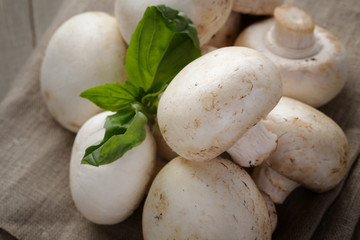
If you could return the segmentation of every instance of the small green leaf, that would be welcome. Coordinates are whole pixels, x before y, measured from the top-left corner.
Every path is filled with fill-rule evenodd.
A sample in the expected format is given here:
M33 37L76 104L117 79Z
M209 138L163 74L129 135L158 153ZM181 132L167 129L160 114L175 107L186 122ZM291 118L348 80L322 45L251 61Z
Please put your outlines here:
M123 156L126 152L142 143L146 136L146 131L145 126L147 122L146 116L142 113L133 108L132 110L128 109L107 117L106 121L104 126L106 130L104 138L99 144L90 146L86 149L85 154L81 162L83 164L89 164L94 166L98 166L111 163Z
M86 90L80 94L81 97L86 98L94 103L101 108L105 110L117 112L125 108L129 108L130 104L136 101L136 96L139 95L137 88L133 86L129 81L124 84L118 83L110 83L94 87Z

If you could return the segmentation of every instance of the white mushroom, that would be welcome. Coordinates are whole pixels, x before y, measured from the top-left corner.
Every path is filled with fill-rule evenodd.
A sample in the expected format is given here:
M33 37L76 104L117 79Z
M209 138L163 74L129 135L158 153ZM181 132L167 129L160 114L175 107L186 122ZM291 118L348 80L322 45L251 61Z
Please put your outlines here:
M138 146L128 151L119 159L109 164L96 167L80 163L86 148L100 141L103 137L105 132L104 125L106 117L112 112L102 112L89 119L81 128L76 136L71 155L70 172L70 186L72 197L77 208L86 219L98 224L114 224L122 221L132 214L144 197L152 178L156 160L156 149L155 142L148 127L145 140Z
M263 121L265 127L279 136L277 149L262 165L254 170L253 177L258 187L269 195L275 203L282 203L291 191L300 185L317 192L323 192L331 189L341 181L349 169L348 143L346 136L342 130L334 121L324 114L310 106L290 98L283 97L278 104Z
M69 130L77 132L81 125L89 118L102 110L86 99L79 97L80 93L86 89L110 82L122 82L126 79L125 66L126 46L119 32L117 22L115 18L105 13L99 12L88 12L77 15L71 18L61 25L51 38L46 50L41 69L40 81L41 91L45 102L50 112L57 121L63 126Z
M219 48L209 45L205 45L200 48L202 55L204 55L208 53L217 49Z
M166 161L169 161L173 159L178 156L168 145L164 139L161 133L158 125L157 122L153 125L152 130L152 132L155 140L156 142L157 149L157 153L160 157Z
M126 42L129 44L132 33L135 31L137 25L148 6L155 5L164 4L179 11L184 12L193 22L197 29L200 43L201 46L208 42L213 35L223 26L231 12L232 0L215 0L211 1L205 0L145 0L116 0L115 7L115 15L119 23L120 30Z
M186 66L171 82L160 99L158 109L158 121L161 133L168 144L175 152L186 159L195 160L206 160L211 159L230 149L244 134L248 133L245 137L250 141L243 150L243 157L234 155L230 152L235 160L243 166L256 165L256 159L260 163L269 153L263 153L255 149L270 149L271 153L276 147L276 136L257 123L271 111L281 97L281 82L279 72L271 61L255 50L239 47L224 47L206 54Z
M248 174L238 166L230 161L219 157L205 162L189 161L181 157L177 157L166 165L156 177L152 184L144 205L142 222L144 240L184 239L271 239L271 225L268 210L261 194Z
M270 58L278 67L282 76L283 86L283 95L299 100L315 107L318 107L328 102L338 94L344 85L347 79L348 70L346 52L342 44L331 34L322 28L315 25L311 17L302 10L292 6L285 5L276 8L274 14L274 18L260 22L250 26L241 33L236 40L235 45L253 48L261 52Z
M275 8L276 7L280 5L285 1L283 0L234 0L232 10L238 12L246 14L259 15L272 15Z
M273 234L276 229L278 220L277 212L275 204L272 200L269 195L262 191L260 191L265 201L269 214L272 230L272 232Z
M241 18L241 14L232 11L227 20L220 30L215 33L207 44L218 48L229 46L233 45L240 31Z

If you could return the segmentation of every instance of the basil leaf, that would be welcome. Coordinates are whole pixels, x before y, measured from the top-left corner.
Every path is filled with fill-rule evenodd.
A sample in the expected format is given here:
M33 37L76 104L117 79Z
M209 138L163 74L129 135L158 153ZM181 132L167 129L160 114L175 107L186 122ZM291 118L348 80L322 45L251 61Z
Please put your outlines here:
M171 23L175 23L175 32L178 33L186 33L191 39L195 48L200 49L200 45L198 37L197 30L191 19L182 12L180 12L165 5L159 5L155 6L163 15L166 20L171 24Z
M94 166L98 166L111 163L123 156L126 152L142 143L146 136L146 131L145 127L147 120L145 115L135 109L126 109L126 110L118 112L113 115L107 117L106 121L104 126L106 130L104 138L99 144L91 146L86 149L85 154L81 162L83 164L89 164Z
M196 28L192 23L190 19L180 12L160 4L159 6L148 7L142 19L139 23L132 37L127 51L126 66L126 71L129 77L136 87L142 88L146 93L152 93L157 92L170 82L175 75L186 65L193 60L201 55L198 41Z
M131 84L128 80L125 84L117 83L110 83L94 87L86 90L80 94L81 97L89 99L91 101L101 108L105 110L114 111L114 112L119 111L130 106L130 104L134 102L139 94L139 90Z

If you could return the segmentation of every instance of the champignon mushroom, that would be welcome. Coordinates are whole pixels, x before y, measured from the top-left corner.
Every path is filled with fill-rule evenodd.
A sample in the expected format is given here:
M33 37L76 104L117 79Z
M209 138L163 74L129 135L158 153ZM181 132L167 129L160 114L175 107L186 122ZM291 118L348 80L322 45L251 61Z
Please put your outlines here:
M143 235L145 240L180 239L271 239L271 225L267 208L264 199L247 172L232 162L219 157L206 162L190 161L178 156L166 165L158 174L152 184L144 205L142 222L143 228Z
M259 15L272 15L275 8L276 7L280 5L285 1L283 0L234 0L232 10L238 12L246 14Z
M86 89L110 82L124 82L126 78L125 67L126 45L119 32L117 22L115 18L105 13L99 12L87 12L72 17L60 26L51 38L46 50L41 69L40 80L40 85L43 98L50 112L59 123L70 131L77 132L82 124L89 118L102 110L98 107L89 101L80 97L80 93Z
M279 136L277 150L259 167L255 168L252 176L258 187L269 195L275 203L282 203L291 191L295 188L301 185L315 192L323 192L329 190L335 186L343 179L349 168L348 144L347 139L343 131L334 121L324 114L312 107L294 99L283 97L278 104L269 114L263 122L265 127Z
M262 152L255 149L270 149L271 153L276 147L276 135L271 133L258 122L269 113L272 108L276 105L281 96L281 82L279 72L273 63L257 51L248 48L236 47L224 47L206 54L186 66L171 82L160 99L158 107L158 121L161 133L168 144L178 155L190 160L206 160L214 158L232 147L246 132L249 143L243 149L242 155L245 159L240 156L235 156L230 152L235 161L239 162L244 161L243 166L255 165L257 160L263 160ZM269 152L265 152L266 158Z
M148 127L146 133L146 138L139 146L135 147L127 152L119 159L109 164L96 167L80 163L86 148L101 140L105 132L104 125L106 117L112 112L102 112L89 119L80 129L75 139L71 155L70 172L70 189L73 200L77 208L84 217L90 221L99 224L113 224L121 222L133 213L143 199L152 179L156 161L156 147L155 142Z
M161 133L158 125L157 122L153 125L152 130L152 132L155 140L156 142L157 149L157 153L160 157L166 161L169 161L173 159L178 156L168 145L164 139Z
M283 86L283 95L299 100L315 107L318 107L325 104L337 95L344 85L347 79L348 70L346 52L342 44L331 34L322 28L315 25L311 17L302 10L292 6L285 5L276 8L274 12L274 18L260 22L250 26L241 33L235 42L236 46L244 46L256 49L270 58L278 67L282 76Z
M267 207L269 214L271 225L272 232L273 234L276 229L278 220L277 212L275 204L272 200L269 195L262 191L260 191L263 197Z
M236 12L231 12L227 20L220 30L215 33L207 44L208 45L218 48L229 46L233 46L234 43L240 31L241 16L242 15Z
M200 43L201 46L208 42L215 33L223 26L231 12L232 2L234 0L216 0L212 1L204 0L190 0L186 1L170 0L135 0L137 1L129 0L117 0L115 4L115 15L118 21L121 32L126 42L129 44L131 36L144 13L146 8L149 6L154 5L164 4L177 10L185 13L193 22L197 29Z

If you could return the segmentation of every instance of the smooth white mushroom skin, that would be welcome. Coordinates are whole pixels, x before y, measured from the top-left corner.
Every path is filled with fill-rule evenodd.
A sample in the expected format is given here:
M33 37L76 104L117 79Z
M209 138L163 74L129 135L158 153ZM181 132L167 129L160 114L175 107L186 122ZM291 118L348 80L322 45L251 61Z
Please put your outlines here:
M200 43L201 46L208 42L211 38L225 23L231 12L232 4L232 0L180 0L135 0L137 1L129 0L116 0L115 5L115 15L119 23L120 30L126 42L129 44L132 35L135 30L138 23L141 19L147 7L154 5L164 4L179 11L184 12L193 22L197 29Z
M248 48L236 47L224 47L206 54L186 66L171 82L160 99L158 109L158 121L161 133L168 144L178 155L190 160L206 160L214 158L230 148L249 129L266 116L277 103L281 96L281 82L279 72L273 63L257 51Z
M220 30L214 34L210 40L207 44L208 45L218 48L230 46L234 46L233 45L240 31L241 18L241 14L236 12L231 12L231 13L227 20Z
M322 192L330 190L338 184L346 174L350 166L348 153L349 149L347 139L341 128L330 118L316 109L310 106L290 98L282 97L279 103L269 114L266 119L262 121L265 127L279 136L277 149L265 162L282 177L269 177L275 179L281 179L283 183L285 177L315 192ZM263 181L258 177L255 181L260 188L270 195L274 202L280 202L273 197L274 193L264 190L258 182ZM272 179L269 184L276 185ZM283 195L280 199L284 199Z
M125 153L121 158L116 161L106 165L102 165L98 167L80 163L86 148L102 140L105 132L104 125L106 117L112 112L103 112L89 119L81 128L76 136L71 155L70 172L70 184L71 194L76 207L83 216L90 221L99 224L115 224L124 220L133 213L143 199L147 189L153 176L156 160L156 147L155 142L148 127L145 140L138 146Z
M232 10L238 12L246 14L259 15L272 15L275 8L276 7L280 5L285 1L283 0L234 0Z
M125 67L126 45L122 38L115 18L105 13L99 12L87 12L72 17L60 26L51 38L46 50L41 69L40 80L41 92L45 102L50 112L53 116L62 126L71 131L77 132L81 125L89 118L102 110L90 101L79 96L81 92L89 88L112 82L123 82L126 78Z
M188 161L180 156L171 161L162 169L153 182L145 202L142 221L144 240L182 239L271 239L271 225L268 211L263 197L248 174L238 166L230 161L219 157L206 162Z
M254 167L259 165L265 160L276 150L277 144L277 135L274 134L266 129L260 121L255 126L249 129L231 148L227 150L233 161L243 167Z
M245 29L237 38L234 45L249 47L259 51L271 59L277 66L281 74L283 85L283 95L299 100L314 107L318 107L324 105L336 96L341 90L347 81L348 71L348 63L346 51L344 47L337 38L321 27L314 25L310 16L301 10L294 7L285 5L277 8L275 17L252 25Z

